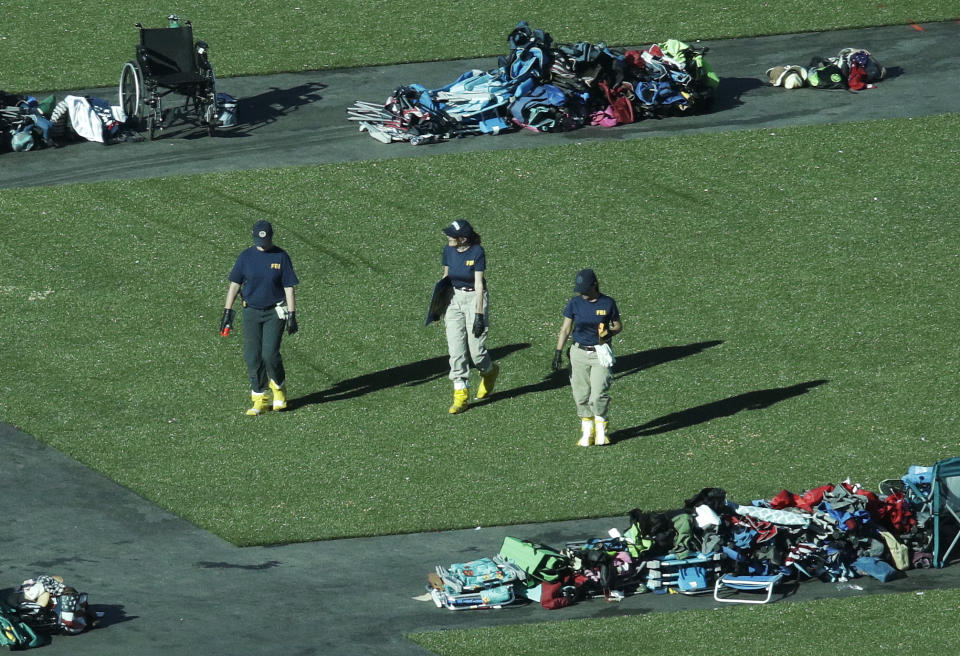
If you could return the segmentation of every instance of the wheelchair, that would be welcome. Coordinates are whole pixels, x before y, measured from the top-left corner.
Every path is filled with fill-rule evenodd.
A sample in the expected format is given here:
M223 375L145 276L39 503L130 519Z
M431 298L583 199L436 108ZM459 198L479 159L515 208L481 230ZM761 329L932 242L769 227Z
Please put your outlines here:
M170 28L145 28L139 23L135 24L140 32L140 42L136 49L135 59L124 64L120 77L118 95L121 107L128 120L145 127L151 140L155 139L168 127L178 122L205 127L209 136L213 136L219 119L215 76L208 58L208 45L202 41L194 41L191 23L184 20L182 25L177 17L169 16ZM184 97L183 105L166 108L163 100L172 94Z

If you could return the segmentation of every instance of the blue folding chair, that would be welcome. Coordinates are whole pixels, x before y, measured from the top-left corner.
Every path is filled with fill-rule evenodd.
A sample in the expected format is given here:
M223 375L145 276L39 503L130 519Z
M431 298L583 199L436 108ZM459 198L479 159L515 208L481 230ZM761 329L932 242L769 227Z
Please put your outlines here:
M721 553L704 554L695 552L691 557L681 559L672 554L659 559L646 561L646 577L644 583L649 590L656 590L660 588L671 589L682 594L693 595L709 593L711 584L721 571Z
M724 574L717 579L714 588L714 599L719 602L732 603L765 604L771 601L774 589L783 578L782 574L758 576L739 576L732 574ZM763 598L759 598L755 595L747 596L739 595L740 592L762 593L766 594ZM721 592L726 595L721 598Z

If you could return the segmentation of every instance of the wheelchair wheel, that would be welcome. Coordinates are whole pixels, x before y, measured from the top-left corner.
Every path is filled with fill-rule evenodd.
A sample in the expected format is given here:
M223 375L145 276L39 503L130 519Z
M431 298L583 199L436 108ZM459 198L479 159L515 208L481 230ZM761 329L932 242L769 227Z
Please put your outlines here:
M118 92L121 107L128 121L139 121L143 116L144 88L142 71L136 62L130 61L125 64L121 73Z

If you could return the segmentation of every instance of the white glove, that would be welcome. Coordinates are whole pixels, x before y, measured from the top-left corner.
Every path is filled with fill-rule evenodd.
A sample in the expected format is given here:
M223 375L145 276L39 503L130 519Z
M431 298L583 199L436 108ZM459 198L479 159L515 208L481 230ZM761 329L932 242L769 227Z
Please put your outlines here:
M602 366L609 368L613 366L615 362L615 358L609 344L600 344L595 347L595 351L599 361Z

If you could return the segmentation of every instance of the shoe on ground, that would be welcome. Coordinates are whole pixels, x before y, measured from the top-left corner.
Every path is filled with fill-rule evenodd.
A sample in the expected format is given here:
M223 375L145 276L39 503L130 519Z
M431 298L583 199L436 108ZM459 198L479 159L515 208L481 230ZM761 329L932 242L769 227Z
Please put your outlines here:
M281 411L287 409L287 403L285 391L285 386L280 386L270 379L269 386L273 393L273 398L272 409L275 411Z
M584 447L588 447L593 444L594 432L594 422L592 418L581 418L581 436L578 442L578 446Z
M607 432L608 422L605 420L595 420L594 424L595 428L595 438L594 445L601 446L609 445L610 441Z
M468 409L469 401L469 390L465 388L464 389L454 390L453 402L448 411L451 414L459 414L464 412Z
M252 393L251 392L252 407L247 410L245 414L248 416L258 416L268 411L270 407L268 396L266 392L260 393Z
M500 371L499 364L493 363L491 367L486 373L481 376L481 381L476 394L476 399L483 399L493 392L494 386Z

